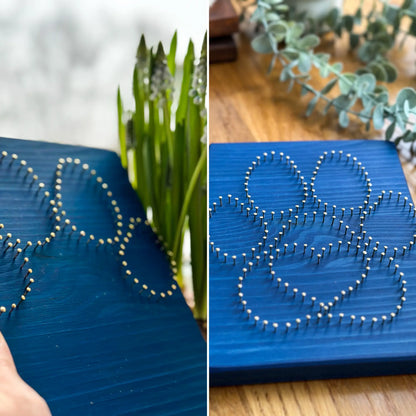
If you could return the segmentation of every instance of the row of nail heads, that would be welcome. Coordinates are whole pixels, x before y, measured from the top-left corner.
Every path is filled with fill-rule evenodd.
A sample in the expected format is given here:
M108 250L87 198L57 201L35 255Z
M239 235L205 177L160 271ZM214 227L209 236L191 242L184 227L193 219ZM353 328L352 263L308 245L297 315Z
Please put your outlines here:
M254 325L260 327L264 330L270 326L275 333L279 325L277 322L270 323L266 320L262 320L247 307L247 303L242 292L243 284L247 271L251 271L253 265L258 266L260 261L269 261L268 265L271 278L275 280L275 273L272 269L273 263L281 256L296 252L298 243L294 242L289 249L289 244L278 247L284 234L294 226L312 224L317 221L317 211L313 211L308 223L308 213L303 211L303 216L299 216L308 198L312 197L314 207L322 211L322 224L330 222L330 227L337 227L337 231L343 231L343 237L347 237L348 241L339 240L335 248L333 243L321 248L321 252L305 243L300 249L304 255L310 255L311 259L315 258L318 265L324 259L326 249L329 255L332 250L340 252L342 246L346 246L346 252L354 251L355 256L360 255L365 263L365 270L360 279L356 281L355 287L349 286L347 291L341 291L340 296L334 297L334 302L341 300L359 287L367 277L370 269L370 264L378 253L381 264L386 256L386 268L392 267L392 275L398 275L398 281L401 286L400 304L398 304L395 311L381 317L380 321L382 326L386 321L391 322L400 311L406 298L406 282L403 278L403 272L397 273L400 266L396 263L392 264L398 255L399 250L396 246L388 258L386 245L381 249L379 242L375 242L371 248L372 236L367 236L369 241L365 242L367 231L363 229L365 219L378 208L385 199L390 201L395 198L396 206L408 207L408 214L415 218L416 210L406 197L402 197L402 193L398 192L396 197L391 189L387 192L383 190L374 203L369 205L372 184L362 163L350 154L346 154L344 162L356 168L358 172L363 178L366 189L366 196L362 206L346 208L341 208L339 220L336 215L337 209L336 204L329 208L327 203L322 201L317 197L314 184L322 163L328 158L335 159L336 155L335 151L331 151L329 156L327 152L320 156L313 173L309 187L294 162L290 157L280 153L277 159L275 152L271 152L271 156L268 160L268 153L263 153L263 162L272 162L276 160L287 165L303 187L304 197L300 204L279 213L272 211L266 218L266 210L261 210L250 196L248 187L250 178L255 169L260 166L262 158L258 155L246 172L244 187L246 201L241 203L239 198L229 194L225 198L218 196L218 203L214 202L209 210L210 219L219 207L223 207L227 201L229 206L240 207L240 212L264 228L263 239L257 243L257 248L252 246L250 254L241 253L242 262L248 266L243 268L243 276L239 276L238 291L239 300L248 318L254 315ZM335 319L330 311L331 305L322 304L314 319L309 315L302 319L297 317L294 325L288 321L285 325L286 332L293 326L298 329L303 321L306 327L313 322L317 323L326 321L328 324ZM267 244L270 240L268 233L268 223L276 220L287 222L281 228L278 237L274 237L273 244ZM349 214L351 218L358 213L360 220L359 230L354 231L351 226L343 223ZM411 251L416 241L416 233L407 245L403 245L400 251L402 256ZM227 252L221 255L224 264L231 261L234 266L241 259L236 255L232 255L229 261ZM211 240L209 249L219 260L221 250ZM287 294L289 284L278 277L276 283L278 287L282 286ZM380 320L375 316L370 319L371 328ZM360 326L364 325L367 317L361 316L359 320ZM337 160L341 161L343 157L343 152L339 150ZM355 315L350 315L350 325L354 323L356 319ZM300 295L303 303L307 298L303 291ZM338 323L343 321L344 315L340 312ZM293 288L293 297L297 297L298 289ZM312 307L317 298L312 296Z
M35 188L36 182L35 196L40 198L41 205L46 203L46 213L52 223L52 231L45 238L34 243L28 241L24 243L18 238L12 242L12 233L0 234L0 239L3 259L8 253L12 255L10 259L14 264L20 256L24 256L19 270L22 271L29 261L29 256L34 254L52 242L60 233L76 239L77 244L84 243L88 246L95 244L95 248L110 246L115 249L119 258L123 258L126 245L132 237L131 231L143 221L141 218L129 219L128 231L124 233L121 213L116 201L112 197L112 193L101 177L97 176L95 169L89 169L88 164L82 164L79 158L60 158L55 171L54 198L50 199L52 194L45 190L45 182L40 182L32 167L26 167L28 163L24 160L18 161L19 157L14 152L11 156L4 150L0 157L0 166L7 164L8 170L17 167L17 174L23 174L23 180L30 180L29 188ZM96 183L105 194L108 199L115 221L116 235L113 237L97 238L83 230L78 230L76 225L72 224L63 208L62 195L62 173L67 165L72 165L72 172L80 168L82 173L86 173L91 178L95 178ZM18 301L12 303L9 309L4 306L0 306L0 316L8 311L9 315L21 305L31 291L31 286L36 280L32 277L28 278L33 272L32 268L28 268L23 275L24 289ZM157 292L143 283L139 293L147 297L156 296L161 299L171 295L178 285L172 284L167 292ZM172 257L172 253L168 252L173 277L176 281L176 265ZM133 278L134 283L138 282L138 278ZM0 224L0 230L4 228L4 224ZM149 226L148 220L142 222ZM125 259L121 266L127 265Z

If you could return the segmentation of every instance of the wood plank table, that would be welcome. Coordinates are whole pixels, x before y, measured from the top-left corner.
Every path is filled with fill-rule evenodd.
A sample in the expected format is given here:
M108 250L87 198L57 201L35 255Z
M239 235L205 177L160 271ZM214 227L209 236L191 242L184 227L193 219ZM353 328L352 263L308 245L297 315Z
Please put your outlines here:
M267 76L270 57L253 52L248 37L241 33L238 39L239 57L235 62L210 65L210 120L209 129L210 143L268 141L359 139L382 139L382 133L374 131L367 132L359 122L352 121L346 130L337 126L335 113L330 112L326 117L317 112L307 119L304 115L308 100L300 99L300 90L295 88L289 95L286 90L287 86L278 82L279 71L277 67ZM230 415L368 415L412 415L416 406L416 375L397 376L293 382L232 387L211 387L210 392L210 416ZM395 62L400 74L398 81L388 87L392 98L404 86L414 85L415 69L415 55L412 44L402 50L392 52L391 59ZM347 39L336 40L325 38L323 50L331 52L337 61L343 61L345 69L353 71L357 64L354 56L347 51ZM416 167L401 157L403 169L414 201L416 194ZM359 1L350 1L346 7L353 11Z

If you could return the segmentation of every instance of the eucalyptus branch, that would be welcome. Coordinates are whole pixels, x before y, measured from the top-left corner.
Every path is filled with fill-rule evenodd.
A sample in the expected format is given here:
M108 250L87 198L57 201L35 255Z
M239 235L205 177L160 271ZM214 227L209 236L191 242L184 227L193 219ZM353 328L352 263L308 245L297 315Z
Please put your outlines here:
M261 53L272 53L271 69L278 59L282 67L280 74L280 81L289 83L290 90L295 82L301 86L302 95L309 94L313 95L307 106L306 115L311 115L319 101L325 102L324 114L333 106L338 115L338 121L341 127L347 127L351 116L358 117L369 129L372 124L375 129L379 130L389 123L385 133L385 139L391 141L398 145L403 142L412 142L410 150L413 157L416 153L416 125L414 121L416 113L416 91L411 88L405 88L400 91L394 103L389 104L389 92L384 86L378 85L375 75L371 73L354 73L342 72L342 63L329 63L331 57L327 54L315 52L315 48L321 43L318 36L307 32L304 24L291 20L285 20L288 8L281 0L262 0L257 3L257 7L252 16L253 21L260 23L264 31L252 40L252 45L255 50ZM325 78L330 77L328 82L320 91L313 87L312 82L314 78L311 71L314 66L318 69L320 77ZM339 94L331 98L328 94L333 90L337 86ZM393 138L397 126L402 133Z
M384 0L380 2L374 1L369 12L365 16L362 9L363 1L353 15L341 15L337 9L332 10L320 23L324 24L339 37L344 33L348 33L351 49L357 49L357 54L360 60L366 64L364 67L359 69L356 73L373 73L377 80L385 82L394 82L397 76L397 69L386 57L387 53L393 48L396 43L398 35L403 35L403 39L400 43L401 47L408 36L416 36L416 2L413 0L404 0L401 5L390 4ZM410 18L411 24L407 30L402 29L404 18ZM376 7L381 4L382 7Z

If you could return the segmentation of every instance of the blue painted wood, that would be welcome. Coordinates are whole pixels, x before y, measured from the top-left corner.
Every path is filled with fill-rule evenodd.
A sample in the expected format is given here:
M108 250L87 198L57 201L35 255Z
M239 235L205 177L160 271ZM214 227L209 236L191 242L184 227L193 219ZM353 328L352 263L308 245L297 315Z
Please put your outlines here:
M212 385L223 385L288 380L406 373L416 371L416 296L416 255L414 247L416 228L415 211L394 146L385 142L354 141L214 144L210 146L210 345L210 380Z
M21 376L46 399L54 415L82 414L87 415L147 414L152 415L206 414L206 345L179 290L164 299L144 296L130 278L125 278L118 251L109 246L96 247L98 238L114 237L116 230L110 202L94 179L80 173L81 169L68 166L63 170L61 195L66 214L77 227L77 233L70 234L70 226L58 232L50 244L34 250L35 244L25 251L30 261L20 270L23 252L12 261L18 247L24 248L27 240L44 240L56 224L50 219L48 203L36 189L41 180L52 194L55 178L55 169L60 157L78 158L97 171L112 192L123 217L123 237L128 231L128 217L144 217L144 212L115 153L96 149L20 140L0 139L0 152L5 150L9 155L0 162L0 222L5 225L1 232L4 241L8 232L13 236L0 247L0 304L7 307L19 297L29 278L23 279L27 267L32 267L34 281L26 300L14 311L0 316L0 329L7 339ZM173 282L168 260L149 227L142 224L134 230L125 250L125 257L134 276L151 288L165 293ZM87 236L78 243L78 233L81 229L96 236L94 242L86 244ZM28 166L40 177L31 187L32 174L25 175ZM17 237L22 240L20 244L4 253L9 241L16 242ZM12 162L11 153L16 153L19 158ZM21 160L27 161L27 165L19 168Z

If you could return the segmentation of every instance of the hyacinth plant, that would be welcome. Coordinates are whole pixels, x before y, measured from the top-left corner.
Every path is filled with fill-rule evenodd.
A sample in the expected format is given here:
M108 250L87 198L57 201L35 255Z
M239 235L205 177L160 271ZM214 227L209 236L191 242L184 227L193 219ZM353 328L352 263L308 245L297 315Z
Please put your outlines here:
M186 230L189 230L190 238L193 292L195 305L193 310L195 318L205 320L207 312L207 266L206 259L207 237L206 227L207 177L207 150L206 137L207 113L205 103L207 83L207 40L205 36L198 62L196 62L193 41L189 41L187 52L180 72L176 67L177 34L175 33L170 44L169 52L166 54L161 42L155 50L146 45L145 36L141 37L137 52L133 78L134 111L124 110L119 88L117 97L119 134L122 165L128 169L131 182L146 210L151 209L153 230L158 234L166 250L172 252L176 263L178 283L183 287L182 268L183 241ZM174 94L175 77L179 79L181 86L178 94Z

